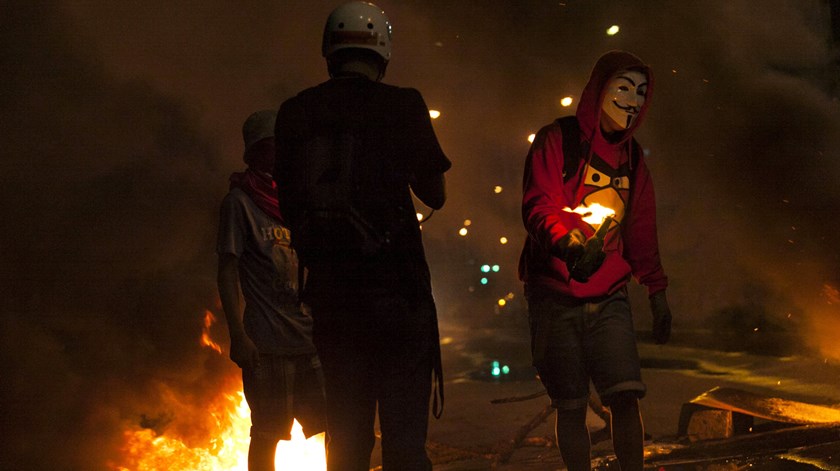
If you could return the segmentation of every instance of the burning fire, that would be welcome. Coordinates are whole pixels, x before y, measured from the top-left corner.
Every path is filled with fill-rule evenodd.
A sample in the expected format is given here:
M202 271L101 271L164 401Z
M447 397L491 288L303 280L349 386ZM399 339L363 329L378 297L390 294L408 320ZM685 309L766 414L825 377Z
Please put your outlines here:
M160 435L149 429L125 431L124 464L111 468L120 471L193 470L198 471L247 471L250 423L250 411L241 391L221 394L216 405L212 406L208 413L213 415L218 425L218 431L207 446L190 446L179 438ZM304 436L300 425L296 420L292 429L292 440L279 442L275 456L275 469L325 470L324 434L316 435L307 440Z
M823 286L823 295L825 296L827 304L840 304L840 290L826 283Z
M583 220L597 229L604 221L607 217L615 215L615 211L613 209L603 206L598 203L593 203L592 205L588 206L582 204L573 210L569 208L563 208L564 211L580 214Z
M828 360L829 358L836 362L840 362L840 343L837 342L836 333L840 326L840 290L831 284L823 282L818 298L810 297L802 301L805 307L804 318L807 327L806 338L809 346L813 347Z
M215 323L216 319L210 310L206 310L204 318L204 325L201 338L201 344L210 348L221 354L222 352L221 346L212 340L210 336L210 327Z
M166 433L158 434L153 429L135 427L124 431L123 457L120 464L111 464L110 469L117 471L153 471L162 470L197 471L248 471L247 459L250 440L250 411L241 388L241 381L238 375L225 380L215 401L207 407L206 414L211 424L207 439L202 443L193 443L185 438ZM275 469L326 470L325 447L325 437L322 433L306 439L299 423L295 420L292 428L290 441L279 441L275 456ZM210 338L209 329L216 319L208 309L204 317L204 327L201 339L201 344L221 354L222 348ZM176 406L190 399L172 397L170 402Z

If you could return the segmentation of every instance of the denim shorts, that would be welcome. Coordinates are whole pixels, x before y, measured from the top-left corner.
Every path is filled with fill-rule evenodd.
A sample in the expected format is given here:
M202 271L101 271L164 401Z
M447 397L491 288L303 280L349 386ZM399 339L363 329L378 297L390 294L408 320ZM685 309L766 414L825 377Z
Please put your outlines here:
M590 380L593 383L604 404L609 406L615 393L628 391L640 398L644 396L646 389L641 379L640 364L631 312L626 290L622 290L598 300L575 300L562 298L546 293L529 295L528 299L533 363L556 409L577 409L587 406Z
M306 437L325 431L325 406L324 383L320 360L316 354L294 356L260 355L259 367L243 370L243 387L245 396L251 411L251 437L275 440L289 440L294 418L298 420Z

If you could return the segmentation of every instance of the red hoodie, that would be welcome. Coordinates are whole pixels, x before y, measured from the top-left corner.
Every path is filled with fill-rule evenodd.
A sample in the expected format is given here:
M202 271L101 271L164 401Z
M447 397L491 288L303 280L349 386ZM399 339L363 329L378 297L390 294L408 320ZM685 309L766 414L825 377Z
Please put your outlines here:
M564 158L560 125L556 122L544 127L537 135L527 157L523 186L522 216L528 235L520 260L519 273L527 291L546 290L581 299L610 295L625 286L631 274L653 294L667 288L667 279L661 265L658 247L653 185L640 148L631 166L630 150L635 144L632 135L644 118L651 99L653 84L652 70L633 54L613 50L599 59L582 94L576 115L581 131L581 169L564 184L563 174ZM580 229L587 238L594 234L595 228L583 221L581 215L564 211L584 204L588 206L596 202L615 210L615 222L606 237L604 249L606 257L602 266L584 284L570 279L565 262L550 254L551 247L572 229ZM647 96L639 115L629 128L608 141L600 130L601 108L607 82L614 73L632 68L648 75Z

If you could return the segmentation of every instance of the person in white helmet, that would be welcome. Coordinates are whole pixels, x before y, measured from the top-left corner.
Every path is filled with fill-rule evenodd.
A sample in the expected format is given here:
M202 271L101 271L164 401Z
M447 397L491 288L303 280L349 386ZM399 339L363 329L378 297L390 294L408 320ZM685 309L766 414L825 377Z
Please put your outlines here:
M275 157L274 127L276 110L263 110L251 114L242 126L245 148L244 159L249 167L243 172L233 173L230 178L230 190L221 204L217 251L219 256L218 275L218 288L231 339L230 357L242 370L244 393L251 411L251 438L247 465L250 471L273 471L277 440L289 440L294 417L300 422L307 437L325 431L325 401L321 368L312 339L312 318L302 310L297 297L298 265L296 256L290 245L290 235L279 209L271 175ZM246 303L240 307L240 292Z
M383 11L368 2L350 2L335 9L327 19L322 44L330 79L282 103L277 117L276 134L278 141L275 176L281 209L291 229L292 243L308 273L301 300L310 307L314 321L314 340L323 364L327 396L328 439L327 464L330 471L368 470L375 440L374 421L378 409L381 432L383 470L431 470L431 464L425 450L430 396L434 390L436 417L442 406L442 378L436 313L421 236L411 193L430 208L441 209L446 199L444 173L452 166L438 144L425 102L417 90L386 85L381 82L391 57L391 26Z

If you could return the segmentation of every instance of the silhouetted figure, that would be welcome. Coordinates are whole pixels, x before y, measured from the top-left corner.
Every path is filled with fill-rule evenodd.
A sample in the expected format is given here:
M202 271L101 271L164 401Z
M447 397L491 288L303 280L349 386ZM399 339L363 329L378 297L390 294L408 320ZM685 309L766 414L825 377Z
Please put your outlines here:
M218 287L231 338L230 358L242 368L245 397L251 410L251 439L248 459L250 471L274 470L275 452L278 440L289 440L294 417L300 422L307 437L325 431L325 413L323 379L320 363L312 339L312 318L302 311L298 298L298 261L290 245L290 235L279 209L271 174L274 168L275 150L274 128L276 111L267 110L253 113L242 126L245 148L244 160L249 165L246 171L230 175L230 191L222 202L217 249L219 256ZM240 303L240 290L245 300L244 308Z
M403 471L432 469L425 448L433 370L442 395L439 336L429 274L411 193L433 209L441 208L445 200L444 172L451 166L436 140L426 105L418 91L381 84L391 53L391 26L381 9L365 2L352 2L336 8L328 18L323 37L323 52L331 79L306 90L282 104L277 119L278 146L276 179L281 207L292 231L292 242L309 274L302 293L314 319L314 340L323 363L326 382L328 421L328 470L335 471L368 470L375 439L374 422L378 406L381 437L383 470Z

